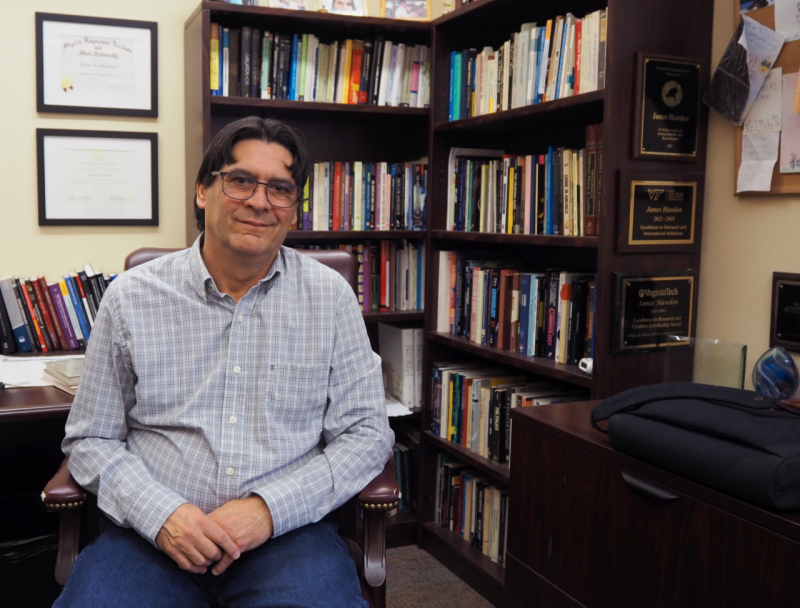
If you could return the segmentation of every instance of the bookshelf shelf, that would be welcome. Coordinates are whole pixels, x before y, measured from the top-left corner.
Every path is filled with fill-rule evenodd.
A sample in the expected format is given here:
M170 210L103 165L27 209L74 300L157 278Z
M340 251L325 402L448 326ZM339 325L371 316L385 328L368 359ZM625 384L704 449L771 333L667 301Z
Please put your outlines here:
M478 0L475 2L460 6L453 11L443 15L433 21L433 26L443 26L455 20L461 21L477 15L482 16L481 13L495 5L501 5L505 0Z
M547 247L572 247L597 249L600 240L596 237L578 237L551 235L529 235L473 232L438 230L431 230L431 239L441 241L459 241L472 243L517 245Z
M292 245L297 243L320 242L362 242L368 240L425 240L425 232L421 231L323 231L291 230L287 235L285 244Z
M439 332L428 332L428 339L483 358L490 359L495 362L586 388L592 388L592 378L580 371L577 366L556 363L551 360L538 357L532 357L483 345L476 344L465 338Z
M431 540L440 542L449 548L456 559L476 573L487 579L489 583L499 588L503 587L505 583L505 570L502 565L493 563L491 559L478 550L471 547L469 543L457 534L432 522L426 522L421 525L423 536L423 542Z
M426 440L432 443L438 448L451 454L457 457L464 462L480 470L503 484L508 484L510 479L510 466L497 464L489 459L478 455L465 447L437 436L433 432L428 430L424 434Z
M410 311L364 312L363 314L365 322L386 322L391 323L409 321L422 321L424 318L424 311L418 311Z
M313 102L278 100L238 97L210 96L211 109L215 116L233 117L237 118L257 114L261 115L266 114L277 118L288 119L301 117L306 120L348 119L353 120L413 120L426 121L429 115L428 108L419 108Z
M452 121L433 122L432 129L434 134L446 134L464 132L495 134L517 133L521 130L546 123L576 121L584 125L602 122L605 94L604 89L562 99L558 99L499 112Z

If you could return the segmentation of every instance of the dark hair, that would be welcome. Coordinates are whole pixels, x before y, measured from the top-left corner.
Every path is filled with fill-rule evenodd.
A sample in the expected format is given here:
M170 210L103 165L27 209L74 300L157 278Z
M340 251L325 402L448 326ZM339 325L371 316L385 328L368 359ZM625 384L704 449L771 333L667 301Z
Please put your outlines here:
M210 173L236 161L231 151L238 142L246 140L254 140L281 145L291 153L293 160L289 169L294 182L302 189L307 179L309 170L305 147L299 133L281 121L269 118L265 119L252 115L229 124L219 131L206 150L197 175L196 183L209 187L217 177ZM194 210L199 231L205 230L205 210L198 207L195 195Z

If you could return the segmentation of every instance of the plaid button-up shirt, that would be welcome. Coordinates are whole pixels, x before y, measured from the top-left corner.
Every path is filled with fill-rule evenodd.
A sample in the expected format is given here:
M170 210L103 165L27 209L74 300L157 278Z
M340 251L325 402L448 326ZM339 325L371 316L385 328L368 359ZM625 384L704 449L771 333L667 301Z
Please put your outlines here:
M318 520L357 493L379 473L390 454L394 437L386 417L379 357L372 352L356 297L347 282L336 272L292 250L282 247L269 274L236 303L231 296L219 293L200 256L201 235L190 249L166 256L123 273L108 287L92 331L85 365L66 428L63 451L70 456L70 471L81 486L98 495L98 505L116 524L132 527L152 543L170 513L187 501L207 513L232 500L260 494L271 510L275 536Z

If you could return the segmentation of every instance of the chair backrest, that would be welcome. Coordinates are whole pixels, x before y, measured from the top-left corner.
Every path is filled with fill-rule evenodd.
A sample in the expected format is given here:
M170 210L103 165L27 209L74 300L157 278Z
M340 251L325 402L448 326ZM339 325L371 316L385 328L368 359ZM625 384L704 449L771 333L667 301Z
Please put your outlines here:
M297 249L298 253L305 255L340 273L350 285L354 292L357 293L357 271L358 265L356 257L351 252L339 250L307 250ZM135 250L126 257L124 268L126 270L165 255L182 250L178 248L157 248L147 247Z

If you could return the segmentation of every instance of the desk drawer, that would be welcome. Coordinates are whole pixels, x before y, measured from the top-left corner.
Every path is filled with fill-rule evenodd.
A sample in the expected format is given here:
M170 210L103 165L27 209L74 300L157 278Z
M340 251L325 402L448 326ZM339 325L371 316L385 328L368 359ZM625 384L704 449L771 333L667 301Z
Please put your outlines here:
M634 476L617 466L522 425L515 425L511 477L512 496L509 520L509 552L527 566L586 606L645 607L710 606L800 606L800 578L797 574L800 545L701 502L656 485L640 475Z

